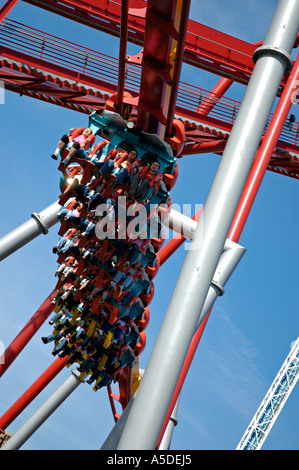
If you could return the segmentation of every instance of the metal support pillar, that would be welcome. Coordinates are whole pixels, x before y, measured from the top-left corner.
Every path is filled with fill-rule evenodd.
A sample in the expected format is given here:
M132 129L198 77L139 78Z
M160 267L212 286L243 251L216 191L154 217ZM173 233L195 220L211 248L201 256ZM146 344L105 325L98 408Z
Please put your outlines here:
M246 250L245 248L227 239L224 244L223 251L221 255L211 283L211 285L208 291L205 302L198 320L197 329L202 322L214 303L218 297L223 295L224 291L224 287L243 256ZM164 220L164 224L168 227L182 235L186 238L191 240L197 228L198 222L172 209L171 209L168 217Z
M174 427L178 424L177 415L178 408L179 404L179 400L178 398L174 407L167 426L163 435L163 437L159 446L159 451L164 450L169 450L173 433L174 429Z
M6 443L0 450L18 450L31 436L46 420L65 400L83 381L79 378L79 374L75 369L72 373L52 395L48 399L23 425Z
M166 428L167 428L169 420L171 416L172 411L176 405L178 398L180 395L184 381L186 377L191 363L197 349L197 347L201 338L207 323L211 310L210 310L197 330L193 337L189 348L187 357L182 368L179 379L176 386L165 420L157 443L157 448L159 448L162 439Z
M185 361L177 384L172 398L157 445L159 447L160 443L168 422L171 418L171 414L178 399L183 384L204 329L212 308L218 297L223 295L225 286L236 267L239 263L245 252L245 248L228 240L226 240L223 251L218 264L202 310L198 320L197 326L189 348L187 356Z
M0 239L0 262L4 259L35 238L42 233L47 234L49 229L58 222L57 215L61 207L57 201L38 213L32 213L31 218L12 231L7 234Z
M299 27L299 0L280 0L277 7L263 46L257 50L255 56L256 64L247 88L244 98L206 202L204 209L181 271L145 372L118 445L117 450L136 449L155 449L162 427L202 309L210 286L232 221L273 103L283 75L292 62L290 56Z
M256 155L236 212L227 238L237 243L241 234L248 216L272 155L277 141L292 104L291 96L297 86L297 81L299 78L299 54L290 73L290 74L268 129L261 146ZM204 328L199 327L192 340L190 348L176 388L172 402L169 409L161 435L162 436L176 399L180 392L194 355L198 344L201 338ZM203 322L207 322L208 314Z
M123 0L121 3L121 15L120 34L119 57L118 80L117 94L116 103L116 108L120 115L122 116L123 95L125 86L126 64L127 37L128 31L128 0Z
M158 259L159 257L160 266L162 266L169 258L186 240L186 239L183 235L179 234L177 234L157 253ZM202 207L192 218L192 220L198 221L200 216L202 212Z
M275 148L278 139L289 112L292 105L292 93L297 89L299 77L299 53L293 66L281 96L261 145L254 161L237 209L228 235L228 238L238 243L238 241L262 181Z
M200 338L207 320L210 311L216 299L224 293L224 287L237 265L245 253L245 249L231 241L227 240L225 244L223 252L221 256L205 301L200 317L198 321L197 330L192 341L190 348L194 355L196 347ZM129 416L129 412L127 408L132 407L133 402L139 391L137 391L111 432L109 436L102 446L101 450L115 449L119 442L122 431ZM158 442L159 449L160 442L169 424L174 407L178 399L182 384L178 387L176 387ZM189 236L192 237L192 231L197 223L190 218L187 226L189 229ZM185 379L189 366L184 365L180 378ZM175 221L175 217L176 211L172 211L172 221ZM179 215L178 219L181 223L181 214L177 213Z

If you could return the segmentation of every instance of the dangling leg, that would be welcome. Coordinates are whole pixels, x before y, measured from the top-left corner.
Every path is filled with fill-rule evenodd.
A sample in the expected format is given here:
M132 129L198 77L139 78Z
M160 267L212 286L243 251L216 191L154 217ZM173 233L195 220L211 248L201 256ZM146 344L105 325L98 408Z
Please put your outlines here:
M58 156L59 154L65 147L69 142L69 138L66 134L62 136L54 153L52 153L51 157L56 160L58 159Z

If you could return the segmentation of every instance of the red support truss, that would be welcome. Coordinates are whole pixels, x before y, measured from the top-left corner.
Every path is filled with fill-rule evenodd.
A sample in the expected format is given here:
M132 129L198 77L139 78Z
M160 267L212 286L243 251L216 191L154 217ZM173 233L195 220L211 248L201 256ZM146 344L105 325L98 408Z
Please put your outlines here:
M1 65L0 79L5 83L6 89L87 114L96 109L102 111L109 96L116 93L118 89L118 60L112 57L70 42L16 22L6 19L0 26L1 37L0 41ZM126 65L126 80L123 87L135 98L135 104L138 103L139 89L141 88L140 119L148 119L156 126L160 120L169 127L171 121L169 117L173 110L168 115L168 124L162 111L163 91L168 87L171 92L168 102L168 108L176 101L175 112L184 123L186 134L186 143L181 155L199 154L207 151L221 154L224 148L240 105L238 101L221 96L232 82L224 77L211 92L180 82L175 89L159 76L157 78L160 91L156 96L160 95L160 102L151 102L145 87L151 88L143 81L141 87L141 64L130 60ZM270 162L267 169L297 179L299 172L299 123L294 122L291 126L285 124ZM131 118L136 120L137 112L135 108ZM145 56L145 62L149 62L149 55Z
M247 84L253 68L252 56L256 46L189 19L188 24L183 58L184 62L224 77L230 78L241 83ZM77 1L73 0L25 0L26 2L63 16L118 37L120 36L121 11L121 0L110 1L106 0ZM143 0L132 0L130 3L128 23L128 40L143 47L144 42L145 20L145 8ZM159 2L163 5L168 2Z

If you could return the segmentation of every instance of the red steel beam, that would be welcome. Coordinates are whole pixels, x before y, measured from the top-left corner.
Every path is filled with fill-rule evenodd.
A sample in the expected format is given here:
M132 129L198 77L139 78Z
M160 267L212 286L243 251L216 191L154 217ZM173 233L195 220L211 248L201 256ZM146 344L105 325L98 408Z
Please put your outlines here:
M44 372L18 399L0 418L0 429L5 430L20 414L36 397L53 379L64 367L68 358L67 356L63 358L58 357Z
M241 83L248 83L254 65L252 60L252 56L256 46L189 19L188 24L184 54L184 62L224 77L230 78ZM23 0L27 3L34 5L115 36L120 37L121 0L92 0L88 1L64 0ZM143 46L145 25L144 14L144 2L140 0L130 0L128 28L128 40L139 45ZM294 45L299 45L299 34ZM284 85L284 79L281 84Z
M37 68L41 70L49 73L58 75L64 79L72 81L91 87L95 87L108 93L111 93L113 89L115 93L118 87L111 84L104 80L100 80L72 70L57 64L51 63L49 61L37 58L21 52L13 50L4 46L0 45L0 54L10 60L10 61L19 62L33 68Z
M148 0L146 5L146 20L142 63L142 67L138 105L137 124L146 132L158 134L162 138L164 138L167 125L172 123L182 58L182 52L179 45L179 41L184 43L184 37L186 30L186 24L188 17L190 1L184 1L166 0L162 2L159 0ZM169 108L171 103L172 109Z
M3 39L2 54L11 58L1 60L2 70L0 77L4 82L7 89L40 99L81 112L90 113L92 109L102 110L109 93L115 94L117 87L117 78L118 60L113 58L30 27L22 24L22 33L14 36L15 26L21 24L7 19L3 24ZM187 143L181 155L195 153L197 143L203 143L210 134L223 139L223 131L228 136L240 103L234 100L220 97L230 83L228 79L222 78L211 92L180 82L176 111L190 121L185 123ZM279 158L272 159L269 170L297 178L298 172L298 160L289 154L285 159L286 152L298 153L298 140L295 128L291 131L284 127L282 138L287 142L278 142L279 148L275 149ZM134 94L140 85L140 67L129 63L128 68L128 73L130 77L128 91ZM192 137L188 129L192 123L194 131ZM132 111L132 120L136 118L136 110ZM11 47L12 41L16 41L15 50ZM37 50L33 46L32 41L39 46ZM69 51L67 56L60 51ZM200 115L198 111L198 101L200 104ZM68 75L66 80L61 74ZM203 139L201 130L205 131ZM34 57L29 53L33 50ZM79 77L84 83L78 82ZM98 77L96 83L94 77ZM260 44L254 43L255 47ZM193 141L194 146L190 145Z
M253 68L252 57L255 47L248 43L189 19L188 24L184 54L184 62L227 77L232 78L243 83L247 83ZM65 0L61 1L49 0L25 0L26 2L108 33L120 37L121 0L110 1L106 0L95 0L85 1ZM128 31L128 40L136 44L142 45L144 41L145 22L144 17L144 1L130 2ZM166 0L160 4L167 4Z
M202 142L195 143L192 145L185 145L183 152L183 155L192 155L196 154L197 155L205 153L214 153L223 152L223 149L224 151L226 145L227 139L224 139L212 140L208 142L203 139Z
M188 22L191 0L184 0L181 7L180 21L178 33L178 38L176 44L176 57L172 61L173 69L173 73L171 73L171 95L169 99L168 110L166 124L165 135L167 136L171 135L171 134L176 106L178 90L180 81L181 71L184 53Z
M128 0L123 0L121 6L121 18L120 33L119 56L118 79L117 95L116 102L116 108L122 116L122 111L123 97L125 85L125 78L126 56L127 47L128 25Z
M223 77L222 77L210 93L205 99L203 103L201 103L198 107L197 112L201 114L206 115L210 112L221 97L228 89L232 84L233 80Z
M74 82L74 78L57 77L57 73L62 73L61 69L56 68L56 64L51 64L51 70L53 74L48 71L42 72L41 68L48 68L46 62L33 63L33 58L11 50L6 54L12 59L1 59L2 70L0 77L4 82L6 89L24 95L88 114L94 109L103 110L106 101L110 93L116 93L116 88L110 83L103 83L106 89L100 90L101 83L99 80L95 88L95 82L86 77L81 76L84 84ZM232 120L225 110L226 106L229 113L232 105L228 102L220 104L220 120L207 114L208 108L203 114L199 114L182 106L177 106L176 113L183 115L186 132L186 144L181 155L186 155L207 151L219 153L223 149L220 141L218 146L214 148L212 143L206 145L206 140L211 137L223 140L223 145L231 130ZM299 179L299 159L291 154L298 154L298 138L294 140L296 129L292 132L285 127L278 144L267 170L294 178ZM32 67L20 65L19 60L30 62ZM132 111L132 119L136 119L136 110ZM203 102L205 107L208 105L206 98ZM39 71L34 65L39 65ZM70 74L67 69L64 74ZM196 93L202 91L195 89ZM219 115L213 111L214 116ZM12 61L15 56L16 62ZM110 86L110 91L106 90Z
M20 0L9 0L1 7L0 12L0 23L3 21L13 8L18 2Z
M28 322L4 352L0 359L0 378L28 343L41 326L51 313L53 310L53 305L51 305L51 301L54 295L54 290L47 298Z

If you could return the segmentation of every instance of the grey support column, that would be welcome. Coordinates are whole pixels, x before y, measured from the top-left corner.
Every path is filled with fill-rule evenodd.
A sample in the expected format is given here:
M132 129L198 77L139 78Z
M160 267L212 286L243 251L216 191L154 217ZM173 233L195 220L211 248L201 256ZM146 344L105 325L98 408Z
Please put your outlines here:
M210 287L196 327L196 331L200 325L218 297L223 295L225 286L231 275L245 253L246 249L238 244L227 239L224 248L218 264ZM100 450L115 450L119 444L125 425L130 414L130 410L138 393L138 388L135 394L111 431L109 435L103 444ZM179 232L183 229L185 234L189 232L190 238L192 233L196 228L197 223L191 219L187 220L183 220L184 226L179 228L179 224L182 220L180 216L177 219L175 212L172 210L172 218L179 230ZM167 438L163 439L163 446L166 445L166 439L171 439L170 435L173 431L175 423L172 420L168 425ZM178 401L176 402L174 414L177 414ZM160 444L159 450L161 450L161 446ZM142 377L144 374L143 370Z
M80 375L75 369L72 373L63 383L48 399L23 425L7 442L0 450L18 450L31 436L46 420L63 402L83 381L80 379Z
M234 126L227 144L184 263L145 372L121 436L117 450L155 449L170 403L210 286L227 237L228 232L241 195L284 72L291 66L290 53L293 47L299 28L299 0L280 0L277 7L262 49L255 55L256 63Z
M246 249L240 245L228 239L226 239L223 250L218 263L202 310L198 322L196 329L198 328L213 305L216 299L224 294L224 287L245 253ZM193 237L199 223L171 208L167 217L164 221L164 225L188 239L191 240Z
M163 437L159 446L159 451L164 450L169 450L175 426L178 424L177 415L179 403L179 398L178 398L175 405L170 418L167 426L164 433Z
M38 213L32 213L31 218L12 231L7 234L0 239L0 261L1 261L41 234L47 234L49 229L58 222L57 215L61 207L57 201Z

